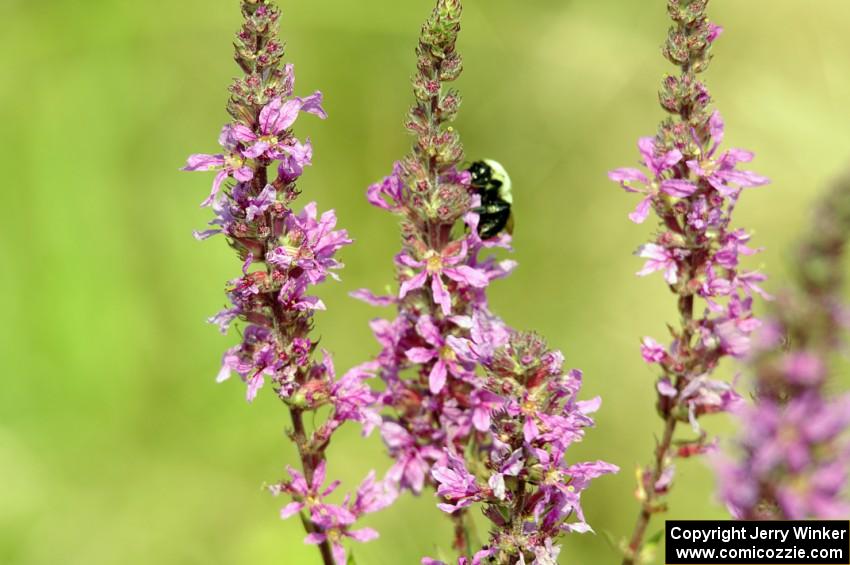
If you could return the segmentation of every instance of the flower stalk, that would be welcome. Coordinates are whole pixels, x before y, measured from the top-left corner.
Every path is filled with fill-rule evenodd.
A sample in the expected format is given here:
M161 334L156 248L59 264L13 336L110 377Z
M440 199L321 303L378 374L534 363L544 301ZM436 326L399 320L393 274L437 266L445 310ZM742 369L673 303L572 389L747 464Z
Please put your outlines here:
M478 215L473 211L481 202L471 185L472 175L459 167L464 155L457 131L451 126L460 105L460 93L446 86L461 74L462 60L456 50L462 7L459 0L439 0L422 28L416 52L418 68L412 80L414 103L404 124L415 139L411 153L393 166L392 174L367 189L368 202L401 218L402 250L395 258L398 292L393 296L377 296L364 289L351 294L375 306L394 306L398 314L394 320L376 319L370 324L382 348L376 360L387 389L381 400L388 411L380 432L395 462L387 477L399 488L419 495L425 487L435 487L430 472L434 464L446 461L446 452L469 453L475 458L475 446L487 442L490 402L475 373L475 361L458 348L457 340L481 329L480 339L491 340L504 331L502 322L488 311L485 289L492 280L506 276L514 267L514 262L479 258L481 250L509 246L510 236L504 232L482 240L477 231ZM472 519L461 512L451 518L454 525L453 548L462 555L469 552Z
M341 505L326 501L340 481L324 486L327 468L325 453L334 432L346 421L360 422L366 434L381 420L375 409L377 398L364 381L374 376L369 365L358 367L337 378L329 352L317 353L318 341L312 335L314 311L325 309L320 299L307 293L313 287L333 277L342 264L334 258L337 251L351 242L345 230L335 230L336 216L332 210L320 215L313 201L297 212L292 208L300 192L296 182L312 160L312 144L296 137L291 128L302 112L326 119L320 91L303 98L294 96L294 70L292 64L283 64L283 43L278 39L279 10L268 0L242 0L243 25L235 40L235 60L245 74L232 82L227 109L233 120L223 127L219 142L223 150L218 154L196 154L189 157L185 171L217 171L211 192L202 205L213 209L212 228L195 234L199 240L222 234L242 262L242 274L228 283L227 292L231 305L210 319L224 334L235 320L244 324L241 343L225 352L217 381L225 381L235 372L246 384L249 403L267 383L291 414L292 428L288 435L298 450L300 470L287 466L289 478L269 488L274 495L287 494L292 500L281 509L282 519L299 514L307 532L306 543L317 545L325 565L346 564L345 538L363 542L378 536L371 528L351 529L359 518L392 502L393 494L370 473L353 496L346 496ZM309 429L304 422L304 415L328 408L328 416Z
M743 189L767 184L768 179L737 167L752 160L754 154L737 148L720 152L725 126L718 112L710 110L711 95L699 76L708 66L711 59L710 48L723 30L705 17L708 0L668 0L668 12L673 22L662 50L666 58L680 69L678 74L665 76L659 95L660 106L670 115L661 124L655 137L642 138L638 145L645 169L625 168L612 171L608 176L626 191L640 194L641 200L629 217L635 223L643 223L652 211L660 224L654 240L641 246L636 254L647 260L639 276L661 271L667 284L676 297L679 321L677 326L669 326L671 340L666 346L649 337L643 339L641 350L643 359L662 373L657 382L657 410L664 424L650 465L638 468L637 497L641 507L632 535L624 547L624 565L646 561L653 548L644 548L644 540L652 515L666 511L665 496L672 485L676 459L703 454L714 446L697 420L703 415L730 410L740 399L729 383L710 378L722 358L745 356L749 349L751 334L759 324L752 314L753 295L766 296L758 284L766 278L759 273L739 268L740 257L758 252L747 246L750 236L744 230L731 228L733 212ZM690 437L680 438L683 422L693 428Z
M417 72L412 80L415 99L405 126L416 138L411 154L394 165L392 174L368 188L367 197L371 204L401 217L402 249L395 259L399 293L381 297L362 289L353 295L375 306L395 306L395 320L374 319L371 326L382 348L377 359L387 390L382 399L388 413L382 425L382 435L395 462L388 476L402 489L418 494L427 486L436 489L441 509L449 514L455 527L453 547L459 554L458 563L504 563L526 558L538 564L550 563L559 550L555 539L564 531L588 531L577 499L590 478L617 469L605 463L566 465L562 459L566 446L582 437L581 428L593 423L586 415L598 406L598 402L582 403L575 400L580 374L562 374L560 353L548 351L540 338L511 329L489 310L486 291L491 281L508 275L516 263L480 256L489 249L510 249L510 195L505 189L509 179L499 164L482 160L462 169L463 152L458 135L452 125L460 103L459 93L444 86L459 76L462 62L454 47L460 27L461 6L459 0L437 0L436 8L423 26L417 51ZM469 512L472 502L480 502L497 529L482 547L475 537ZM422 563L440 563L427 557Z

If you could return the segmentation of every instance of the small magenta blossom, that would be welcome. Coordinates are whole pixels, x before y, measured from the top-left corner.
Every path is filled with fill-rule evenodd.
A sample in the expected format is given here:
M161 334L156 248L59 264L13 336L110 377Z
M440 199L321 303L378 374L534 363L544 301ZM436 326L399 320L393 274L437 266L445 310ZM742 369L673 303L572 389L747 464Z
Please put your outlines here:
M462 286L481 288L487 287L490 280L486 273L476 268L461 263L466 257L468 253L468 247L466 241L461 241L459 245L448 246L442 251L429 250L424 253L421 260L417 260L405 253L401 253L396 260L403 265L418 270L412 277L401 284L399 291L399 299L404 298L409 292L423 287L430 278L433 301L440 306L444 315L449 315L452 310L451 296L446 287L443 277L450 279Z
M448 373L459 379L466 379L471 377L470 370L463 367L458 361L458 353L441 334L439 329L430 316L422 316L416 323L416 330L422 340L429 345L422 347L410 347L405 353L409 361L419 364L428 364L433 362L432 368L429 374L429 389L432 394L438 394L444 387Z
M476 477L467 471L464 460L459 457L449 453L447 458L446 466L434 467L431 472L432 476L438 485L437 494L448 502L438 504L438 508L450 513L470 505L481 498L484 492L477 484Z
M647 260L643 268L638 272L638 276L645 276L658 271L663 271L665 281L671 285L676 284L679 278L678 272L679 266L679 261L677 260L677 250L672 250L653 243L649 243L641 246L636 255ZM687 251L678 251L678 254L685 258Z
M654 239L638 247L637 255L646 261L638 276L660 273L676 299L681 323L669 326L671 335L665 346L649 336L642 339L641 354L645 362L659 371L656 408L665 424L650 467L638 470L639 484L636 491L641 507L632 537L625 544L624 565L643 561L644 538L651 515L665 510L662 498L672 487L676 457L690 457L710 451L714 444L698 421L704 415L735 410L742 400L730 384L711 377L723 357L744 358L750 351L753 333L761 325L752 312L754 295L769 298L760 285L767 277L756 271L743 270L740 259L759 251L748 246L750 236L745 230L732 227L733 213L744 190L767 184L769 179L738 167L753 160L753 153L739 149L720 150L726 129L719 112L710 109L711 97L707 88L698 78L711 61L710 48L723 30L707 20L705 12L708 0L668 0L668 12L674 22L662 52L682 72L665 77L659 96L661 107L671 115L661 123L657 136L640 138L638 146L642 168L621 168L610 172L608 177L630 193L640 193L641 199L628 217L635 223L643 223L652 211L660 224ZM697 434L696 439L678 439L676 432L680 423L688 423Z
M271 490L276 494L286 492L296 499L281 510L281 518L286 519L305 510L310 516L311 522L318 529L306 535L305 544L329 544L335 562L339 565L348 564L346 551L342 541L347 538L360 542L370 541L378 537L378 532L371 528L350 529L361 516L381 510L393 502L395 495L386 489L386 484L375 481L374 473L370 473L359 487L353 500L349 494L341 505L327 503L325 499L338 487L340 481L335 481L326 488L322 488L325 478L325 461L316 468L313 479L309 483L303 475L293 468L287 468L292 479L273 486Z
M288 270L299 269L311 284L317 284L324 281L329 276L336 280L340 279L333 271L343 266L334 256L343 247L352 243L346 230L334 230L337 221L335 213L331 210L324 213L318 219L316 202L310 202L299 215L289 215L284 219L286 232L281 245L268 252L268 261L279 268Z
M318 91L305 99L295 98L283 102L281 97L276 97L263 107L259 115L258 132L241 124L236 124L232 130L232 137L247 146L241 152L242 156L248 159L266 158L272 161L282 161L286 159L294 159L302 166L310 164L308 156L312 152L308 150L309 141L303 145L287 131L295 122L298 114L302 111L316 115L323 119L328 117L321 105L323 95Z
M195 154L190 156L183 170L188 171L217 171L210 195L202 202L202 206L208 206L214 203L223 182L228 178L233 178L240 182L248 182L252 180L254 172L252 168L246 165L245 159L237 149L237 142L232 134L232 126L225 125L219 138L219 144L226 150L226 154Z
M395 461L387 476L395 484L404 489L408 489L417 494L421 492L425 484L426 477L434 461L440 461L444 459L443 454L434 446L420 444L416 437L399 424L391 421L387 421L382 424L381 431L383 439Z
M615 182L619 182L626 191L641 193L643 197L629 217L634 223L641 223L645 221L649 213L653 200L658 198L662 192L671 196L680 197L688 196L696 190L696 186L689 182L666 177L665 173L672 170L683 158L682 153L676 148L657 155L655 138L645 137L639 140L638 147L641 154L643 163L652 175L652 180L642 171L634 168L620 168L609 173L609 178Z
M292 479L288 482L283 483L278 487L281 492L288 492L296 499L282 508L280 512L281 518L286 519L298 513L305 508L310 501L323 499L332 493L340 485L339 481L335 481L325 488L321 488L326 478L326 462L322 461L316 469L313 477L309 484L303 474L288 465L287 470Z
M310 294L313 287L329 278L338 280L337 270L343 266L335 255L352 241L345 230L336 229L337 218L333 210L319 214L316 203L309 203L298 213L292 206L301 192L295 183L313 158L310 141L300 142L291 129L301 112L326 118L320 91L305 98L293 97L294 67L282 64L283 48L277 37L279 10L266 0L242 0L244 24L236 39L236 61L246 75L232 83L228 110L234 121L224 126L219 140L223 153L190 155L185 171L217 171L210 194L203 204L211 207L215 215L208 230L195 233L197 240L223 234L240 259L241 275L229 281L226 292L231 305L209 319L224 333L236 322L243 324L240 343L225 351L217 381L225 381L235 372L246 385L246 399L251 402L267 389L286 405L294 427L288 434L297 447L302 470L287 467L291 478L271 488L273 494L287 494L291 500L281 511L282 519L298 514L307 531L306 543L318 545L325 565L345 565L347 555L341 540L368 541L378 536L372 528L354 529L355 522L363 515L381 509L393 500L396 492L370 474L352 502L348 495L341 505L327 501L340 482L336 481L323 488L326 477L325 452L335 431L346 422L359 422L365 435L382 423L377 408L380 399L366 383L374 377L378 365L366 363L337 378L331 355L323 349L317 356L317 339L311 337L314 311L326 309L321 300ZM304 414L313 414L309 428Z
M734 517L741 519L837 519L846 517L850 511L846 488L850 475L850 442L846 439L850 426L850 394L830 394L830 378L835 371L835 357L844 352L843 336L848 326L847 308L842 296L844 277L843 261L850 231L850 178L846 178L826 196L817 208L812 227L800 246L796 256L795 286L781 293L766 323L753 341L752 353L747 359L756 392L753 403L740 403L735 410L740 430L729 451L712 457L718 480L720 497Z

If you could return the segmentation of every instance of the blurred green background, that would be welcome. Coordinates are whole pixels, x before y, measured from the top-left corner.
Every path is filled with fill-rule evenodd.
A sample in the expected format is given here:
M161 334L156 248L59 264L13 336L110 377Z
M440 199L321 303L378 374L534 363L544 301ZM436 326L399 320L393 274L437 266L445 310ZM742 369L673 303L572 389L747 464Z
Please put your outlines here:
M190 235L209 218L197 205L209 190L210 175L177 173L188 153L215 149L229 79L236 74L229 42L239 23L238 0L197 0L133 2L4 0L0 96L4 142L0 160L4 174L0 290L4 300L0 339L0 563L32 565L318 563L315 550L302 548L300 524L276 519L280 502L260 490L262 482L280 479L294 452L285 439L286 413L269 394L248 406L241 383L214 384L221 351L234 341L203 321L223 304L223 284L239 267L221 238L199 244ZM470 157L498 158L514 176L517 272L492 286L493 308L515 327L539 330L586 374L585 396L604 395L597 426L572 457L608 459L624 468L620 476L597 480L584 499L589 521L600 532L625 533L634 520L633 468L648 458L658 423L653 411L653 373L639 360L638 339L645 334L663 338L665 321L674 319L671 298L660 277L636 279L639 261L630 254L652 231L625 218L637 201L606 180L606 170L635 163L637 136L652 134L661 115L655 89L668 66L658 52L667 24L663 0L468 0L460 44L467 70L458 84L465 98L458 126ZM324 90L330 120L302 117L296 131L315 142L315 164L302 179L304 197L334 208L357 244L344 251L343 281L320 290L329 310L318 317L318 329L342 370L377 351L366 324L378 312L346 296L358 287L382 288L391 279L391 255L398 249L396 220L366 204L364 192L410 145L400 123L411 98L408 83L419 24L431 8L430 0L284 1L283 34L297 71L297 93ZM787 272L787 248L806 220L808 205L850 159L850 4L845 0L714 0L711 13L726 28L707 79L728 124L728 143L757 151L754 169L773 178L773 185L747 192L739 208L738 224L755 230L755 242L769 248L750 264L768 270L774 290ZM450 540L447 525L428 496L406 499L372 519L382 539L356 548L360 565L413 564ZM725 515L713 498L713 482L702 462L680 464L680 479L670 502L672 518L717 518ZM371 467L388 468L377 434L364 443L351 427L332 450L331 472L352 488ZM570 536L561 557L564 563L614 563L604 535ZM721 433L729 429L717 418L709 425Z

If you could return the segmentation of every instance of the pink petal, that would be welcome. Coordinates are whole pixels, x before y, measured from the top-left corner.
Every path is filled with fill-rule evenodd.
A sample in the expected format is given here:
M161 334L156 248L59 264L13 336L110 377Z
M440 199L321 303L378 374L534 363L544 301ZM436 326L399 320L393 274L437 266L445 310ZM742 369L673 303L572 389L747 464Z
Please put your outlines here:
M667 261L669 258L667 251L665 248L653 243L650 243L639 246L637 255L642 258L651 259L658 261Z
M526 417L523 427L523 431L525 442L529 443L535 439L539 434L538 428L535 423L531 417Z
M649 168L653 168L655 148L655 139L652 137L643 137L639 139L638 144L639 151L643 158L644 164Z
M323 533L314 532L307 535L304 540L305 544L317 545L323 542L327 539L326 535Z
M712 115L709 121L709 129L711 137L715 145L719 145L723 141L724 135L724 122L719 112L720 111L715 111ZM718 29L722 30L718 25Z
M371 528L363 528L361 529L347 532L347 536L360 542L367 542L378 538L379 536L378 532Z
M677 389L671 384L670 380L665 377L658 381L656 387L659 394L666 397L675 398L678 393Z
M292 467L287 465L286 469L292 479L292 487L294 491L303 496L307 496L309 494L307 484L304 475Z
M415 347L408 349L405 353L407 358L414 363L424 364L432 360L437 357L437 353L433 350L422 347Z
M722 161L727 162L733 166L738 163L743 162L751 162L754 158L754 153L749 151L735 148L733 148L724 152L723 156L721 158Z
M248 385L246 393L246 398L248 402L253 402L259 390L263 387L264 383L264 376L261 374L257 374L248 381Z
M486 287L489 283L489 277L482 271L466 265L460 265L458 266L444 269L443 272L447 277L457 282L463 283L473 287L482 288Z
M324 482L326 477L326 461L322 460L314 471L312 483L312 490L317 493L321 486Z
M223 365L220 370L216 378L216 382L219 383L229 379L231 376L231 370L229 366Z
M332 544L332 551L335 562L336 560L336 565L347 565L346 553L343 545L337 542Z
M240 142L249 143L256 141L257 135L249 128L243 124L236 124L231 127L229 132L232 137Z
M613 181L621 183L624 189L630 192L634 192L636 190L624 183L635 182L645 184L649 182L645 174L638 169L632 168L621 168L608 172L608 178Z
M247 182L253 179L253 171L250 167L244 166L233 171L233 177L237 180L241 182Z
M200 241L205 240L217 234L222 233L222 229L212 229L208 230L199 231L197 230L193 231L193 236L196 240Z
M327 114L322 106L323 96L320 91L316 91L311 95L304 98L296 98L301 104L301 111L315 115L323 119L327 119Z
M270 135L275 135L280 133L294 123L297 117L303 101L297 99L289 100L284 104L279 96L270 102L262 109L259 117L261 130L263 134Z
M281 509L280 514L281 519L286 519L299 512L304 508L304 503L296 502L291 502L285 506Z
M212 189L208 197L202 202L201 206L206 207L212 204L215 200L217 196L220 189L221 185L228 176L226 171L223 170L218 172L213 182Z
M754 187L769 184L770 180L766 177L757 174L750 171L723 171L716 174L728 182L743 187Z
M445 384L447 375L447 369L444 361L441 358L433 367L429 376L429 387L432 394L437 394L441 391Z
M423 270L415 275L414 277L405 281L400 285L399 298L404 298L409 292L421 288L425 284L427 277L427 272Z
M435 324L433 320L430 316L422 316L416 323L416 327L417 333L429 343L433 345L441 344L443 341L442 335L439 329Z
M683 157L682 153L677 149L673 149L665 154L662 158L659 164L661 170L665 170L670 168L676 164L680 162Z
M687 167L698 176L703 177L707 176L706 171L702 167L699 161L695 160L687 160L686 163Z
M600 407L602 402L601 397L598 396L594 398L586 401L580 401L575 404L581 414L589 414L597 411Z
M396 258L398 263L413 268L419 268L424 266L425 264L424 262L416 260L405 253L400 253Z
M434 274L431 283L433 297L435 303L440 305L444 315L448 316L451 312L451 297L443 283L441 278L438 274Z
M681 198L689 196L697 190L697 186L688 181L680 180L670 180L662 181L660 187L662 191L672 196Z
M644 222L648 216L652 201L652 194L642 199L635 208L628 216L631 221L637 224L640 224Z
M264 154L270 147L268 142L264 141L258 141L246 150L242 151L242 155L247 158L251 159L255 159Z
M473 410L472 422L474 427L481 432L488 432L491 422L489 410L479 407Z
M374 306L389 306L395 303L397 299L391 296L378 296L367 289L360 289L348 293L351 297L362 301Z
M193 154L187 159L187 163L182 170L187 171L207 171L224 165L224 156L219 154L215 155L201 154Z

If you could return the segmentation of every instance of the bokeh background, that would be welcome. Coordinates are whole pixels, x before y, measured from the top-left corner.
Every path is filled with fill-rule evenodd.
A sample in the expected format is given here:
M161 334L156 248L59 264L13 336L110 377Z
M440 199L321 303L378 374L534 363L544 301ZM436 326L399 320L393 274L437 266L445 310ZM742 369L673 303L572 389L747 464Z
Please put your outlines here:
M2 200L0 292L4 300L0 332L0 563L35 565L318 564L315 550L302 548L300 524L276 518L281 501L266 495L260 485L280 478L294 451L283 436L287 414L269 394L248 406L241 383L214 384L221 351L234 341L203 321L223 304L223 284L239 267L222 239L196 243L190 231L205 225L209 212L198 208L212 178L177 172L187 153L214 150L229 81L235 74L229 42L239 23L238 0L120 2L103 0L4 1L0 93ZM589 521L600 534L569 537L562 555L563 563L614 563L604 532L623 535L634 521L633 468L648 458L658 423L653 411L653 373L639 360L638 341L642 335L664 336L664 321L674 319L672 300L660 278L636 279L639 261L631 255L653 227L632 225L625 217L637 201L606 180L606 170L636 162L636 138L653 133L662 113L656 103L656 86L668 67L658 51L667 26L663 0L468 0L460 45L467 69L458 85L465 98L458 124L469 156L500 159L514 176L516 274L491 286L493 308L515 327L539 330L586 374L585 395L605 398L597 426L574 452L574 458L604 458L623 467L620 476L597 480L584 499ZM318 317L318 329L342 370L377 351L366 324L377 312L345 295L358 287L380 289L390 281L398 231L394 218L367 205L363 193L410 145L400 123L411 98L408 82L419 25L431 8L430 0L284 1L283 32L301 93L324 90L330 119L301 118L296 131L315 142L315 164L301 180L305 197L334 208L357 242L344 252L343 282L320 289L329 309ZM806 220L810 202L850 160L850 4L845 0L714 0L711 14L726 27L707 80L728 123L728 143L758 152L753 168L775 180L771 186L748 191L739 206L738 225L750 228L767 251L749 264L769 272L775 290L788 272L788 248ZM382 539L355 549L360 565L405 565L448 545L449 531L429 494L417 499L408 497L373 519ZM711 475L701 462L680 464L680 479L670 502L671 518L720 518L725 513L714 500ZM331 472L352 488L371 467L388 468L378 436L362 441L352 427L332 449ZM716 417L712 431L727 434L729 425Z

